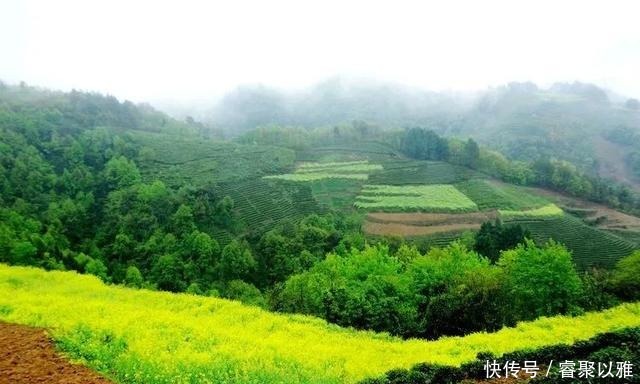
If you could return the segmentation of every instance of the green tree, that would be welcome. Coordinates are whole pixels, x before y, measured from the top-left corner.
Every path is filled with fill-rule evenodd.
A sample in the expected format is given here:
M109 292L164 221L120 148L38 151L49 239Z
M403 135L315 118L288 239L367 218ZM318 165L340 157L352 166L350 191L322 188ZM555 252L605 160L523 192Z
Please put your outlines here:
M475 237L474 246L474 250L486 257L492 262L497 262L501 251L513 248L519 244L524 242L526 237L530 237L530 233L522 228L520 224L510 225L503 225L500 220L496 220L495 223L487 222L483 223L480 228Z
M615 267L611 278L611 282L616 293L621 297L632 300L640 299L640 251L635 251L630 255L618 261Z
M570 252L563 246L551 240L542 247L537 247L532 241L528 240L514 249L503 252L497 264L503 271L503 292L505 300L508 305L504 306L506 316L509 321L526 320L534 319L540 316L546 316L569 313L575 309L582 292L582 284L574 266Z
M92 259L86 264L85 268L85 272L94 275L98 277L105 282L109 281L108 276L108 270L102 261L96 259Z
M473 139L469 138L465 144L463 150L463 165L472 168L476 169L479 165L480 155L480 150L478 145Z
M220 279L224 281L229 281L237 279L243 280L251 278L257 267L257 264L247 244L234 239L233 241L223 248L219 265L219 269Z
M125 281L125 285L132 287L139 288L143 286L144 280L142 275L139 269L135 266L130 266L126 268Z
M105 178L109 190L112 190L125 188L141 182L141 177L138 169L134 162L123 156L117 156L108 161L105 167Z
M169 291L178 292L184 291L186 287L183 274L184 266L182 262L175 255L164 255L159 257L152 267L151 274L153 281L157 284L160 289Z

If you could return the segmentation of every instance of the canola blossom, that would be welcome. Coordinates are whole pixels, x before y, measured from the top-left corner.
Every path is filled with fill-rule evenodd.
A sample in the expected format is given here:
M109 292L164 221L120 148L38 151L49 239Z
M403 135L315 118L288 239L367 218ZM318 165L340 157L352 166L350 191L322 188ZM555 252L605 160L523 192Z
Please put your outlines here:
M640 325L640 303L625 304L600 312L588 313L574 318L561 316L528 322L493 333L477 333L462 337L446 337L433 341L397 339L386 334L346 329L309 316L277 314L229 300L182 294L131 289L119 286L107 286L95 277L71 272L49 272L29 267L11 267L0 264L0 320L15 323L47 328L62 350L70 356L98 370L119 383L352 383L368 377L378 376L393 368L408 368L417 363L424 362L457 365L474 359L478 352L488 351L496 354L560 343L569 343L590 338L599 333Z

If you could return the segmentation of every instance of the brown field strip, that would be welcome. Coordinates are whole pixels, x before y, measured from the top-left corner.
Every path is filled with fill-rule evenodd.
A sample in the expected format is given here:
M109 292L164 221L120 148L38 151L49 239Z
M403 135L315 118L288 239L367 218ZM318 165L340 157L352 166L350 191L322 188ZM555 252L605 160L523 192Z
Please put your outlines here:
M449 232L461 232L467 230L476 230L480 228L480 223L464 223L454 224L432 225L423 226L421 225L411 225L396 223L380 223L365 221L363 228L364 232L368 234L381 236L388 235L406 237L428 235Z
M86 367L71 363L57 352L54 345L42 329L0 322L0 384L62 383L71 384L107 384L112 383Z

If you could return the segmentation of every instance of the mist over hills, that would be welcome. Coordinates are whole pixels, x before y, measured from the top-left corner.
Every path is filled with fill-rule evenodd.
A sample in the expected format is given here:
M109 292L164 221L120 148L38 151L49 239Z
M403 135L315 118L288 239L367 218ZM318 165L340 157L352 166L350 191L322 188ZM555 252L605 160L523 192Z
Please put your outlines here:
M302 91L291 92L261 85L239 87L223 96L213 107L199 115L206 122L225 132L226 136L236 136L260 126L275 125L308 128L346 124L356 121L363 121L380 129L400 129L418 126L430 129L441 135L466 138L470 137L515 159L534 160L540 157L552 157L570 161L584 170L609 176L630 183L635 183L637 169L632 158L638 158L632 141L614 138L619 134L634 135L640 133L640 108L637 100L619 95L592 84L578 82L566 83L558 82L544 89L531 82L515 82L474 93L436 92L394 84L369 81L356 81L335 77ZM619 154L614 159L612 153Z

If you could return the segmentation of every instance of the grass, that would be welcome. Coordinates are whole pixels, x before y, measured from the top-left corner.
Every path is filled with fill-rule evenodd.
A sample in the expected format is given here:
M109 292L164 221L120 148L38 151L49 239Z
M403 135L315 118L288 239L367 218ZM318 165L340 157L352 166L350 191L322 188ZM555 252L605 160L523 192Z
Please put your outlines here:
M458 189L476 203L481 210L490 209L515 210L526 210L541 207L550 203L546 198L531 194L519 187L502 183L498 184L479 179L472 179L455 185Z
M102 372L117 382L129 383L353 383L368 377L378 376L393 368L407 368L420 362L456 365L473 360L478 352L487 351L497 355L522 349L589 339L599 333L640 325L640 303L626 304L602 312L590 313L573 318L563 317L544 318L492 333L477 333L462 337L447 337L435 341L401 340L387 335L341 328L319 319L305 316L276 314L228 300L106 286L96 278L69 272L47 272L34 268L0 266L0 320L48 328L52 337L67 354Z
M464 212L477 210L476 204L463 194L458 191L453 185L422 185L418 186L414 185L401 186L383 185L365 185L354 204L358 208L407 211L414 210L429 212Z

